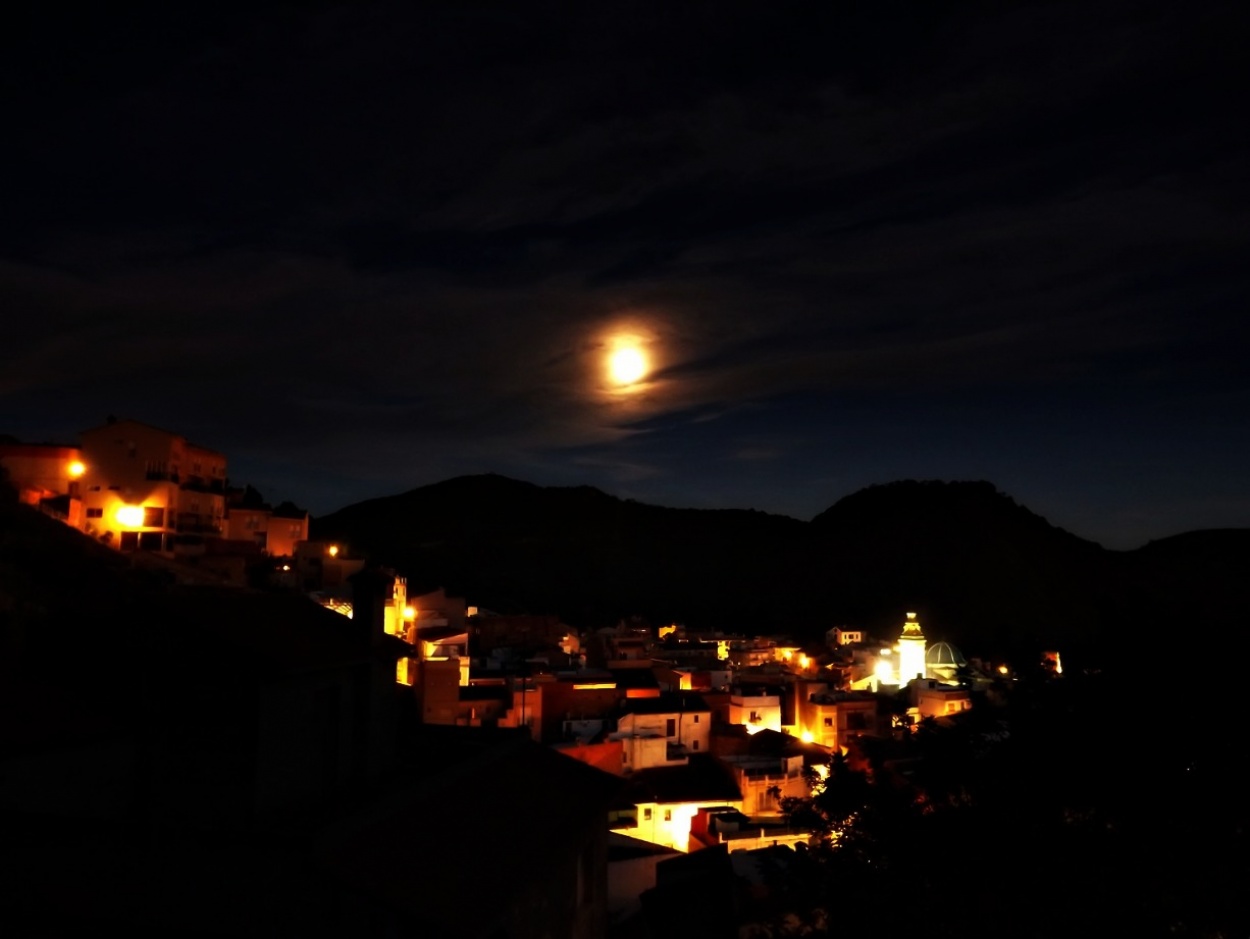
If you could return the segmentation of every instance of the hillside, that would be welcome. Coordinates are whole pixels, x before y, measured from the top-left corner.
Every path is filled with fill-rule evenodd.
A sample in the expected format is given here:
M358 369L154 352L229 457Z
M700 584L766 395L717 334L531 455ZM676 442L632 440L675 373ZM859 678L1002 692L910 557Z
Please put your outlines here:
M1068 647L1100 634L1107 617L1106 593L1111 552L1053 526L986 482L906 481L871 487L846 497L811 521L834 560L826 586L828 602L850 621L883 628L897 620L899 600L908 600L931 626L972 647L1058 644Z
M458 478L398 495L357 504L314 522L314 537L341 539L378 560L406 571L417 588L443 585L481 605L504 612L556 613L575 624L600 625L637 613L656 621L744 623L792 619L805 613L794 601L811 575L814 552L810 527L793 519L756 512L669 509L618 499L590 487L544 488L494 475Z

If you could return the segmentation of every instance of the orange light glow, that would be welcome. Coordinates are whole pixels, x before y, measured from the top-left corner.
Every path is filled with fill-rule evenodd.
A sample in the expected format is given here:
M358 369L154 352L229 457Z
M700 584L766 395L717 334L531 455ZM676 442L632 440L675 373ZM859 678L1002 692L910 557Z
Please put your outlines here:
M138 528L143 526L144 518L144 511L142 507L130 505L122 505L116 510L115 517L118 523L123 526L129 528Z
M616 332L611 332L602 336L602 346L604 357L602 361L604 380L618 394L631 394L647 387L645 382L653 367L649 350L652 339L649 330L621 323Z
M327 551L330 557L337 557L339 553L339 547L336 545L330 545Z
M626 386L635 384L645 377L648 371L648 360L643 350L636 345L621 344L618 348L614 349L609 355L608 364L609 376L616 385Z
M805 743L814 743L814 734L809 730L805 730L800 735L801 741Z
M409 605L404 607L403 612L403 618L408 621L414 620L417 612L413 606Z
M1009 669L1007 665L1000 665L998 669L999 673L1005 675L1009 674Z
M69 463L68 468L68 475L72 478L76 479L82 476L85 472L86 468L85 464L76 460Z

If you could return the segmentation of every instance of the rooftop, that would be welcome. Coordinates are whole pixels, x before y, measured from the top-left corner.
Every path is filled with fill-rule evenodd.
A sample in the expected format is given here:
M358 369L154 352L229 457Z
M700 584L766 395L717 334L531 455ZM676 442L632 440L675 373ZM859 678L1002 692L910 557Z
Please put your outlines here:
M635 772L629 778L629 796L634 802L673 803L702 802L707 803L741 801L742 794L731 772L712 756L704 754L692 754L687 763L679 766L650 768Z
M668 692L652 698L628 698L623 702L623 713L642 714L693 713L691 712L710 713L710 709L701 695L688 692Z

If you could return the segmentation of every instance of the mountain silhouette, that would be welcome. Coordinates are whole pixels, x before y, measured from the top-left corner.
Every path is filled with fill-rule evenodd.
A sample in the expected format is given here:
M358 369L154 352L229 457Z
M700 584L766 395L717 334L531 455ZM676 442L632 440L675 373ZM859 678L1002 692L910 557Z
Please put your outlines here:
M809 522L755 511L668 508L620 499L588 486L547 488L495 475L462 477L354 505L313 521L313 537L345 541L352 549L407 573L415 590L442 586L478 605L502 612L554 613L575 627L594 628L634 615L656 624L679 622L692 627L816 637L835 625L858 625L891 639L906 611L918 611L928 636L960 643L971 654L1034 654L1040 648L1057 647L1095 658L1114 652L1127 628L1139 636L1164 635L1184 616L1234 616L1236 575L1250 557L1250 531L1194 532L1128 552L1109 551L1049 523L985 481L902 481L870 487L843 498Z

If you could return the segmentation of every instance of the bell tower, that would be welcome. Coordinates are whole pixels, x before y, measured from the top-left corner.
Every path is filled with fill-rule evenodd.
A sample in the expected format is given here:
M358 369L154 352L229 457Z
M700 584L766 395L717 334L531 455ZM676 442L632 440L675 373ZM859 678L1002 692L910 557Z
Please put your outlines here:
M906 686L913 678L926 676L926 640L922 632L915 612L907 612L902 633L897 643L898 655L898 678L900 686Z

